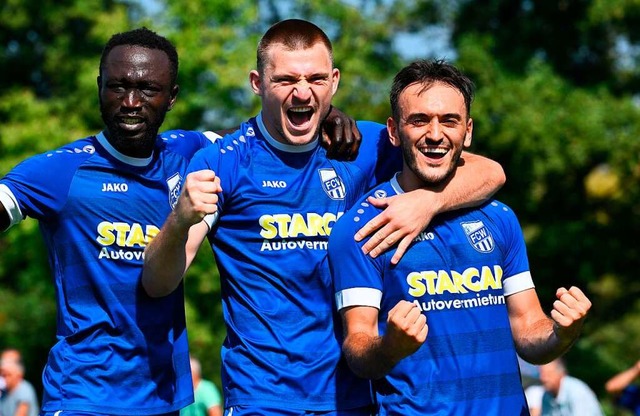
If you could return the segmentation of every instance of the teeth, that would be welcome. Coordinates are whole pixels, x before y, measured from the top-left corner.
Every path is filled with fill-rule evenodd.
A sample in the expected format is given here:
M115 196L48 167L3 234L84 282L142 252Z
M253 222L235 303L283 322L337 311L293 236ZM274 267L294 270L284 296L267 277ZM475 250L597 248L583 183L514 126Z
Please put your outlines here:
M304 107L293 107L289 109L290 111L295 112L305 112L312 111L312 108L308 106Z
M425 150L424 149L423 153L428 153L442 155L446 154L448 151L448 149L442 148L429 148Z
M141 123L141 120L138 118L122 118L121 121L125 124L133 125L136 124Z

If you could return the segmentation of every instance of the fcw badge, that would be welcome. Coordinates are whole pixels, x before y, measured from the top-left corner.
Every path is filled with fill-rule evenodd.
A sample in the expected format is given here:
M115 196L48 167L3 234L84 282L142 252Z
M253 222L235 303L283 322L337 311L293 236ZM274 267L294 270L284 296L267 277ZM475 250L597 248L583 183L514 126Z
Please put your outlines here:
M172 209L174 209L178 201L179 195L180 197L181 185L182 179L179 173L176 173L168 179L167 178L168 192L169 202Z
M482 221L475 221L471 222L460 223L463 229L469 242L477 252L488 253L492 252L495 246L493 238L488 228L484 225Z
M333 200L343 200L346 195L346 190L344 184L341 179L336 173L334 169L330 168L320 169L319 168L318 173L319 173L323 189L328 196Z

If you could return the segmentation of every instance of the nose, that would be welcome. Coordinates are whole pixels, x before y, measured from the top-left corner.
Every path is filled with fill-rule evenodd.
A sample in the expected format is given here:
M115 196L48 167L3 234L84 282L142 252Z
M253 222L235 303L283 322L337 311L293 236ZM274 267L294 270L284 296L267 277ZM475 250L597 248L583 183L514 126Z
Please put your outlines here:
M426 136L427 140L436 141L440 141L442 138L442 128L437 117L433 117L430 121L427 126L427 131Z
M294 89L294 97L302 101L306 101L310 99L312 94L311 84L305 80L300 80L296 85Z
M134 88L126 89L123 99L122 106L128 108L138 108L142 106L142 94L138 89Z

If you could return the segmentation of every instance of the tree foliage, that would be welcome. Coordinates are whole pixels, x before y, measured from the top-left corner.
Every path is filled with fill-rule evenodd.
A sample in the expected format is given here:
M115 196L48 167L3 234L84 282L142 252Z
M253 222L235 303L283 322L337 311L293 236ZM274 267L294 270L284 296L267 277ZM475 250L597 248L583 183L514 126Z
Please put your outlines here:
M586 290L595 304L580 341L568 357L571 370L602 394L601 384L609 375L636 360L640 336L640 284L635 277L640 261L635 234L640 228L640 118L637 95L640 89L639 2L624 0L592 0L535 2L506 0L411 1L389 0L333 0L317 1L273 0L249 1L197 0L178 2L156 0L151 8L137 2L61 0L5 0L0 12L0 175L24 158L98 131L102 126L97 103L96 79L101 48L112 33L144 25L168 37L177 45L180 56L180 96L163 128L210 129L228 128L257 113L260 104L249 88L248 73L255 65L255 49L260 35L276 20L293 17L310 19L325 29L334 43L334 59L343 76L334 103L359 119L385 120L389 112L388 91L393 74L412 56L427 57L433 39L424 37L408 51L396 42L398 34L424 34L425 28L436 25L449 30L456 61L477 83L477 95L471 112L475 122L473 150L502 162L509 180L497 196L515 209L525 233L534 278L545 310L551 309L557 287L575 284ZM29 219L0 237L0 347L17 346L24 351L30 379L37 384L47 351L54 341L56 319L53 286L37 224ZM202 359L205 375L219 382L219 351L224 335L220 298L220 283L209 248L204 246L185 280L190 341L194 353Z

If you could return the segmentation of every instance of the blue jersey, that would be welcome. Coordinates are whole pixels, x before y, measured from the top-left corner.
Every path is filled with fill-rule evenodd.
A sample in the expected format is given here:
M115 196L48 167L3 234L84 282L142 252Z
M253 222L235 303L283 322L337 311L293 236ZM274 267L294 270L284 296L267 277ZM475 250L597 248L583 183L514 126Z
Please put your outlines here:
M223 308L227 331L222 350L225 406L248 405L293 409L316 410L348 409L371 404L370 386L367 381L352 374L342 358L335 320L339 318L333 304L333 293L328 269L323 267L329 234L336 220L368 189L376 183L378 176L390 178L401 162L400 153L390 145L383 125L367 122L357 123L364 139L355 162L340 162L327 159L326 152L316 141L304 146L284 145L270 138L259 116L241 125L238 131L221 139L195 156L189 170L212 169L220 178L223 192L219 195L219 216L209 236L221 277Z
M73 142L54 151L32 157L19 164L0 181L0 193L11 208L14 223L26 216L38 219L47 249L57 297L57 342L51 350L43 374L44 393L43 410L54 412L59 410L131 415L159 414L179 409L193 402L182 286L169 296L155 299L147 296L140 284L144 247L158 232L177 200L188 162L196 151L210 143L201 132L171 131L158 138L153 155L147 159L130 158L117 152L108 142L102 133Z
M496 201L491 201L478 208L455 211L440 215L418 236L397 265L392 267L390 260L395 249L374 259L361 253L362 242L356 243L353 238L356 230L379 212L363 200L345 215L333 229L329 246L329 262L335 285L337 307L366 306L379 308L379 334L385 334L387 314L401 299L417 304L426 316L429 329L426 341L418 351L402 360L383 378L373 382L381 415L512 415L528 414L505 300L506 296L533 287L523 238L515 215L508 207ZM370 193L378 197L395 195L402 192L395 179L378 187Z

